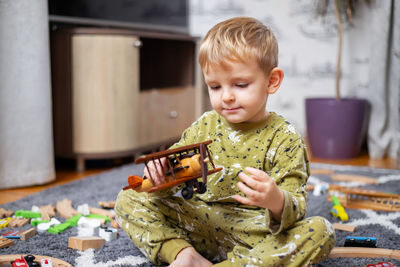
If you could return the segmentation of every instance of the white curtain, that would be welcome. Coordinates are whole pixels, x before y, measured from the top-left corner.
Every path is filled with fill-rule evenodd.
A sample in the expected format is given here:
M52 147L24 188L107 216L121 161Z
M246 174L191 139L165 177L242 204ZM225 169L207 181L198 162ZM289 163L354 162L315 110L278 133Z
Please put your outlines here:
M381 158L386 156L397 159L399 163L400 157L400 1L395 0L389 1L378 1L374 3L370 10L371 11L369 20L370 36L371 40L370 45L370 52L369 91L367 95L368 99L371 104L371 113L368 131L368 147L370 156L374 158Z

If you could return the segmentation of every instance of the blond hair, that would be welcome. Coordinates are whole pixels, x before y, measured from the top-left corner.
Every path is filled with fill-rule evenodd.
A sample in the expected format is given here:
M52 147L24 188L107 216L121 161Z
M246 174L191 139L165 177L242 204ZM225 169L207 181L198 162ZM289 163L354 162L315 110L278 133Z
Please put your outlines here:
M201 67L206 72L213 65L229 66L229 62L246 62L250 57L254 57L257 61L261 69L268 73L278 65L278 46L277 41L272 31L265 25L256 19L248 17L235 17L219 23L214 26L205 36L200 46L198 59Z

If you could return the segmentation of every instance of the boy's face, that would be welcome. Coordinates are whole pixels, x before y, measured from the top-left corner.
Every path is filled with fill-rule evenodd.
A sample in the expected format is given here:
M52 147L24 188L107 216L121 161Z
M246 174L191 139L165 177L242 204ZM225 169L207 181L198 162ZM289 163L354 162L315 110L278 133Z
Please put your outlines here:
M212 66L208 71L204 71L205 82L207 83L211 104L214 110L222 116L228 121L232 123L251 122L256 122L265 118L267 114L266 109L268 94L267 90L268 86L269 78L261 69L255 59L251 59L246 62L230 62L228 66Z

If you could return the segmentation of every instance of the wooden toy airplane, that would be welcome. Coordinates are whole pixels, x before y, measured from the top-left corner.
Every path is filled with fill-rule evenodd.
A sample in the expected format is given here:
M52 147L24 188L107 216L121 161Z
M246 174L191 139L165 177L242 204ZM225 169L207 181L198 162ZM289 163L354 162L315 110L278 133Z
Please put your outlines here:
M149 169L148 163L152 161L155 165L157 161L162 168L162 172L167 181L166 183L160 185L154 186L149 178L133 175L129 176L128 181L129 185L123 188L123 190L132 189L138 192L146 192L150 193L166 189L184 183L186 184L181 192L183 197L186 199L192 198L194 192L201 194L205 193L206 190L207 176L223 169L221 168L216 168L213 162L207 146L213 141L209 140L203 142L177 148L154 153L138 158L135 163L139 164L144 163L148 171ZM166 166L163 166L161 159L166 157ZM211 163L212 169L208 171L208 163ZM202 182L197 181L202 176ZM148 172L152 179L150 171Z

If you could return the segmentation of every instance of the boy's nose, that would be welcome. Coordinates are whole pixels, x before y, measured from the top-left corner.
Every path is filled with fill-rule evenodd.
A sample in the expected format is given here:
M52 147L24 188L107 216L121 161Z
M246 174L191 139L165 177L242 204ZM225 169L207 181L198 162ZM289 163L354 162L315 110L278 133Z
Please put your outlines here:
M235 98L234 94L230 91L232 90L226 89L223 90L222 100L225 102L229 102L234 100Z

